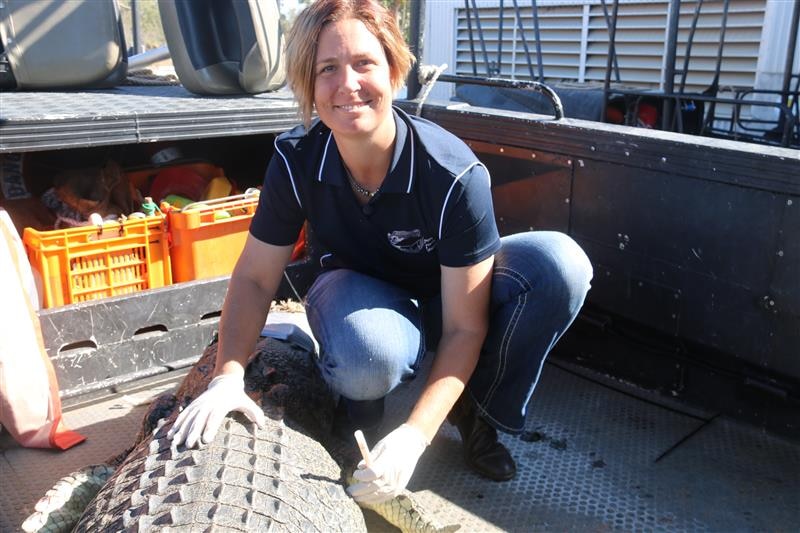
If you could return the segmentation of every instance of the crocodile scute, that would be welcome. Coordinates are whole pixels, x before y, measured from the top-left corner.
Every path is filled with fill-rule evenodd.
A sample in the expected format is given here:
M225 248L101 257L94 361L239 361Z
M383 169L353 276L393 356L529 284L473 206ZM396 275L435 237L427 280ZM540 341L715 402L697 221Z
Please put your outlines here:
M277 349L265 339L249 364L246 376L246 390L252 391L268 415L265 428L260 429L238 413L227 416L213 442L195 450L176 445L166 435L178 411L160 421L150 437L142 439L125 458L79 520L74 531L148 531L165 530L188 531L366 531L363 515L358 506L345 492L341 467L319 442L332 418L332 402L325 387L321 386L309 354ZM214 349L210 349L186 377L177 394L181 406L185 406L205 389L213 369Z
M212 443L200 449L177 448L166 437L167 425L160 426L153 441L142 443L135 448L102 490L76 527L76 531L151 531L172 528L188 531L222 530L231 531L366 531L363 515L358 507L346 494L341 484L341 471L319 443L275 420L269 419L265 429L258 429L239 415L227 417Z
M326 531L366 532L365 517L358 505L344 491L360 458L355 442L342 442L332 430L335 402L308 350L271 339L260 340L245 372L245 390L267 415L266 427L260 429L239 413L228 414L212 442L194 450L175 445L166 435L180 411L206 390L213 374L217 344L212 342L175 391L163 394L151 403L132 447L108 459L106 464L90 466L62 478L38 503L21 528L28 533L54 533L108 531L274 531L285 532ZM459 525L440 526L433 515L424 509L413 493L406 491L397 498L377 505L364 505L404 533L442 533L455 531Z

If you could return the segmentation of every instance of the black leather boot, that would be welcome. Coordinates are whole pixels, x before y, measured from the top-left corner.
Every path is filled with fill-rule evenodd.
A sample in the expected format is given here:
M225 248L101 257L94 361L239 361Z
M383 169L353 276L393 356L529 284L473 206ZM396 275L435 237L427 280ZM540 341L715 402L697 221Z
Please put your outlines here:
M451 410L447 418L450 423L455 425L461 435L465 459L468 465L479 474L494 481L506 481L514 478L516 471L516 465L508 450L499 442L496 430L480 417L472 399L465 391Z

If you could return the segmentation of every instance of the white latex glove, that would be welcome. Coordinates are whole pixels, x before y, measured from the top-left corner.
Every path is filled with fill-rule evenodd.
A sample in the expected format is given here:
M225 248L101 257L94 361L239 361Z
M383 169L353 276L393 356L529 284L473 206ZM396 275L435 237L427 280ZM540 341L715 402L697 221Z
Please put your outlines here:
M212 442L225 416L232 411L240 411L260 428L264 428L265 420L263 410L251 399L245 394L243 377L233 374L224 374L214 378L209 384L207 390L190 403L179 415L166 436L178 445L185 443L186 448L192 448L199 444L207 444Z
M391 499L402 493L410 479L419 458L429 444L425 436L419 429L407 424L403 424L383 438L373 449L371 453L371 467L367 467L365 461L361 461L352 477L358 482L348 487L347 491L357 502L367 504L378 504Z

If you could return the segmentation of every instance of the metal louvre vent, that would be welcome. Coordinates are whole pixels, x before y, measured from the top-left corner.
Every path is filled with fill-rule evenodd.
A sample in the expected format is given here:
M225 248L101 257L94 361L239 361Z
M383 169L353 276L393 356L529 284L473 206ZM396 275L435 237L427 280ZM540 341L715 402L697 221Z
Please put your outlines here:
M506 6L501 20L499 7L478 8L478 18L474 16L476 10L471 10L469 21L466 9L462 8L457 11L457 35L456 70L457 74L478 75L490 73L500 77L516 79L538 79L539 68L537 57L533 11L529 2L525 7L520 2L518 19L515 10ZM580 80L583 54L583 31L584 7L579 5L538 6L539 30L541 37L542 69L546 80ZM481 41L481 33L485 44L485 55ZM497 38L502 34L502 44ZM486 62L487 58L489 66L487 71ZM501 59L497 62L498 52Z
M754 87L766 4L765 0L740 0L731 2L727 17L727 26L721 64L719 85L723 87ZM703 3L694 36L687 78L687 90L694 88L700 90L709 86L714 76L718 47L721 39L720 28L723 16L723 6L721 1ZM681 6L677 47L678 69L682 68L682 61L685 56L692 18L697 2L685 2Z
M540 42L537 43L534 10L530 2L504 3L501 20L500 2L481 3L477 9L458 8L456 25L456 73L469 75L492 75L517 79L538 79L541 74L545 82L603 82L606 72L609 34L606 16L611 17L612 1L607 0L605 7L599 0L585 0L566 4L549 5L539 1L537 7ZM651 1L630 1L620 0L615 41L619 79L612 73L612 81L645 88L661 88L666 49L669 2L665 0ZM680 85L687 44L692 36L691 57L685 82L685 92L702 92L713 82L724 16L724 0L703 1L695 32L691 37L691 25L699 1L681 1L676 68L676 87ZM731 0L728 10L719 80L719 87L754 87L766 0ZM538 59L537 44L541 53L541 71Z
M617 18L617 25L615 37L615 46L619 71L619 81L627 84L650 87L658 87L661 82L661 74L665 52L665 35L667 24L667 2L649 3L620 3ZM586 81L597 81L602 82L605 78L609 38L608 25L601 5L590 6L587 52ZM611 5L608 9L609 22L611 19Z

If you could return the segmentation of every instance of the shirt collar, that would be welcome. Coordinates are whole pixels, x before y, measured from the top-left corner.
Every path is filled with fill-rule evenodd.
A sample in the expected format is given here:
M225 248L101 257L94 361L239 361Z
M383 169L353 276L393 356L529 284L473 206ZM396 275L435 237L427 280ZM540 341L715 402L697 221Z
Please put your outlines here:
M415 158L414 136L413 131L394 107L392 111L396 127L396 137L392 159L388 173L381 187L381 192L402 193L410 193L413 185ZM322 159L316 180L320 182L340 186L347 184L344 168L336 143L331 131L326 128L322 136L324 145Z

